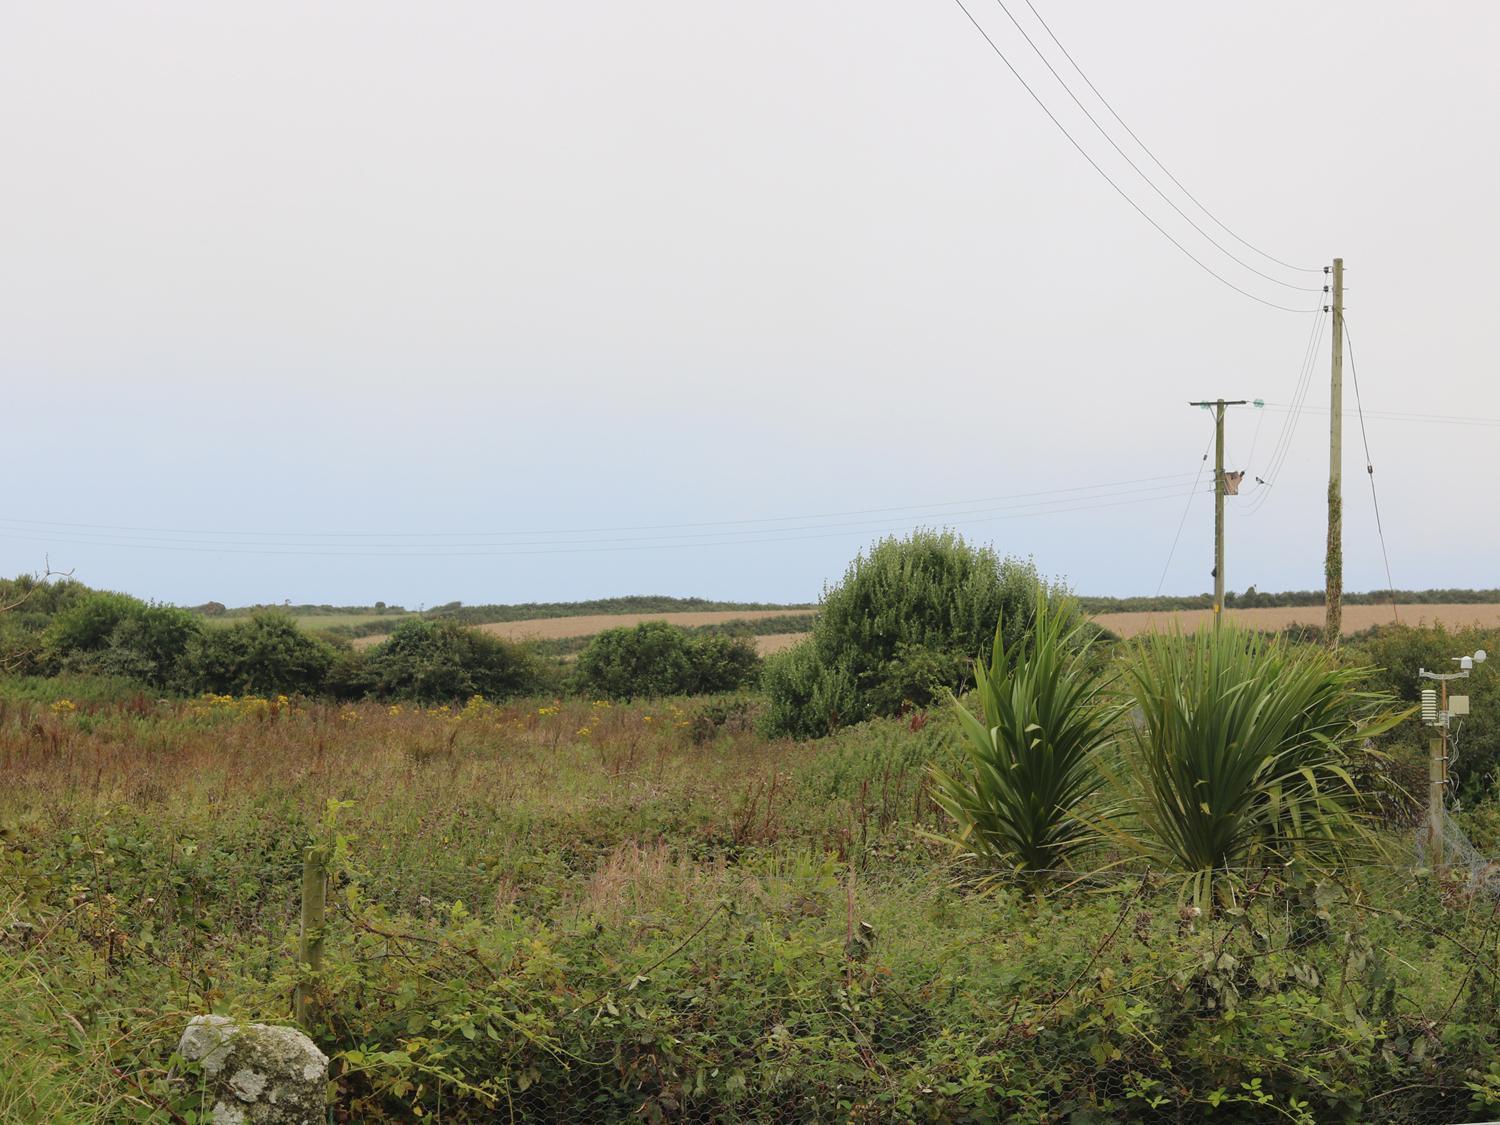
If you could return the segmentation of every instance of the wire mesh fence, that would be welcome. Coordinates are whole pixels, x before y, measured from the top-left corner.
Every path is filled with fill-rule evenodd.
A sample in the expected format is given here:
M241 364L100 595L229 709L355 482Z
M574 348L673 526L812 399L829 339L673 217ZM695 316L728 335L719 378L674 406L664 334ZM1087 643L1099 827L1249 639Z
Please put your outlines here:
M413 883L347 882L330 922L319 1031L350 1043L339 1061L341 1102L351 1114L440 1113L453 1120L580 1121L1354 1121L1426 1123L1484 1121L1500 1103L1496 1024L1500 902L1463 867L1372 866L1338 872L1240 871L1215 873L1207 894L1187 892L1180 876L1141 869L978 880L939 870L871 880L839 863L690 876L687 865L665 871L642 859L642 884L557 906L544 917L518 907L502 873L405 872L428 889L412 898Z
M790 852L701 857L664 844L620 846L564 888L529 885L512 866L437 862L388 866L373 841L328 867L324 960L313 983L309 1030L334 1059L330 1120L806 1122L821 1121L1479 1122L1500 1116L1500 905L1487 862L1452 838L1437 867L1424 861L1316 872L1285 868L1215 872L1196 885L1175 873L1131 865L1021 877L925 862L930 855L859 857ZM186 854L130 873L128 902L85 849L67 861L76 886L66 925L119 973L136 957L171 968L163 982L200 1006L231 975L264 998L262 1018L288 1019L298 960L302 852L286 842L258 854Z

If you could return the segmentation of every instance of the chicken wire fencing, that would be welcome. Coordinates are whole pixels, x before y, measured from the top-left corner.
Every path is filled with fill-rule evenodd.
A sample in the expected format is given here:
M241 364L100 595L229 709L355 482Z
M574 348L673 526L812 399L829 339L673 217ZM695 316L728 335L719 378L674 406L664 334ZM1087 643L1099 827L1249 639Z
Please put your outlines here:
M519 880L514 871L352 863L329 873L322 962L314 976L309 1030L335 1060L331 1120L615 1121L1478 1122L1500 1116L1500 894L1475 864L1368 866L1331 872L1219 871L1195 884L1168 872L1137 869L995 878L951 868L871 875L831 856L752 860L748 867L633 846L566 895ZM295 896L279 896L257 926L295 943Z

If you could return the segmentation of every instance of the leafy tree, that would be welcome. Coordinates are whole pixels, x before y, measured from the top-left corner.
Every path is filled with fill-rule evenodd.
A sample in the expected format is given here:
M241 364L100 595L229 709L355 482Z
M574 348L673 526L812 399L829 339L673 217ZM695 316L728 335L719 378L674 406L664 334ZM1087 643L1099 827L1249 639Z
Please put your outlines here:
M202 631L193 641L186 660L185 680L193 689L234 695L315 694L321 691L336 654L332 646L300 629L292 617L273 611L263 611L228 626Z
M463 700L478 694L494 700L539 689L543 672L535 659L522 647L450 620L408 619L397 624L388 639L365 656L362 672L351 667L341 669L340 675L349 677L347 682L366 687L372 695L430 703Z
M767 717L770 733L815 738L843 725L898 711L909 705L924 706L967 683L973 659L992 642L997 621L1002 622L1005 642L1012 646L1029 632L1039 591L1047 592L1031 562L999 558L991 548L974 546L953 532L919 531L906 538L886 538L851 563L840 585L825 591L809 640L768 661L763 681L771 702Z

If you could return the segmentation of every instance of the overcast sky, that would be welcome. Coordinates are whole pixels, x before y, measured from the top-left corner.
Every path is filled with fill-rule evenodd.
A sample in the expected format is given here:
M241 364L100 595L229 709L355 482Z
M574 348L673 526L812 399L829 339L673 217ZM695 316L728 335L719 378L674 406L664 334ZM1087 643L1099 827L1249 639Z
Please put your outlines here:
M514 602L649 593L808 601L881 531L949 524L1093 593L1155 592L1212 429L1188 399L1224 396L1293 403L1316 314L1272 310L1210 278L1119 196L1047 118L952 0L647 0L643 4L169 3L0 5L0 573L70 566L83 581L175 602ZM1072 57L1151 151L1235 235L1293 266L1347 259L1348 323L1367 411L1500 418L1493 323L1499 295L1500 4L1377 2L1225 4L1032 0ZM1493 456L1500 428L1375 417L1367 425L1396 585L1500 586ZM1329 358L1325 331L1310 369L1307 404L1275 473L1286 410L1232 410L1228 461L1251 474L1229 510L1229 588L1322 586ZM993 0L964 1L1059 119L1130 197L1208 267L1258 297L1306 311L1321 299L1250 273L1191 228L1096 133ZM1323 284L1258 256L1195 209L1096 101L1022 0L1006 3L1136 164L1228 251L1280 282ZM1347 588L1385 586L1358 424L1346 427ZM1163 590L1211 588L1212 477L1203 474Z

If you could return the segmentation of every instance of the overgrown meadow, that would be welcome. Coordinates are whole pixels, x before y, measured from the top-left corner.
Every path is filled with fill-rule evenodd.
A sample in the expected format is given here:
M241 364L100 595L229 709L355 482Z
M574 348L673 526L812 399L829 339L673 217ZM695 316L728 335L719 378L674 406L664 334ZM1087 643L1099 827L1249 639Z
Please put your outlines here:
M547 699L438 708L212 696L189 701L8 698L1 705L4 936L0 951L0 1119L8 1121L207 1120L197 1076L172 1053L187 1018L208 1010L281 1023L290 1019L303 848L325 846L333 869L325 969L317 983L315 1036L335 1061L330 1120L438 1120L1453 1121L1500 1103L1500 1067L1495 1066L1495 898L1464 880L1414 877L1410 866L1368 866L1333 880L1294 872L1248 884L1239 906L1203 917L1170 879L1132 868L1023 884L956 860L926 781L931 765L955 762L959 727L943 707L867 723L812 744L767 739L756 733L757 699L742 695L629 704Z
M209 1012L267 1022L301 1021L330 1059L328 1121L575 1122L1464 1122L1500 1112L1500 872L1481 858L1496 844L1497 688L1476 674L1471 716L1454 734L1447 803L1474 842L1437 854L1419 839L1428 734L1410 720L1418 666L1439 667L1500 637L1399 627L1361 638L1338 653L1234 629L1115 643L1030 566L944 532L880 541L823 598L807 641L762 663L746 636L683 632L656 621L597 635L566 665L445 620L410 617L364 653L310 638L288 617L262 613L214 630L184 611L71 584L18 585L1 632L0 711L0 1122L209 1121L214 1116L204 1077L174 1050L190 1017ZM302 899L328 896L319 967L300 950Z

